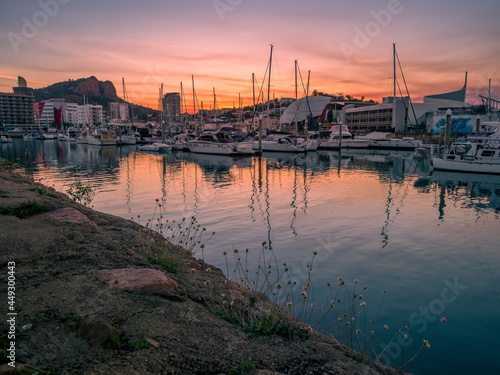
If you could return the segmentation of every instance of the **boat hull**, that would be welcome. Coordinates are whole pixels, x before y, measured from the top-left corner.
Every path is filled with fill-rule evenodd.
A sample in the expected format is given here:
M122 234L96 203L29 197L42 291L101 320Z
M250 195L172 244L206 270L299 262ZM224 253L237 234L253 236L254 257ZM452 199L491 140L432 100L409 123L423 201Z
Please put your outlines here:
M433 169L438 170L443 170L461 172L477 173L496 174L500 174L500 162L482 162L475 160L449 160L438 158L433 158L432 163Z
M190 141L186 143L186 145L190 151L194 153L221 155L233 156L242 155L242 153L237 150L237 143L221 143L205 141Z
M337 150L340 148L353 149L366 149L372 143L366 140L358 140L354 139L352 140L343 140L340 146L338 140L320 140L318 148L320 150Z
M421 141L417 140L404 140L396 139L398 140L391 139L386 140L372 140L368 146L368 148L373 149L401 150L414 150L422 145Z
M261 141L261 150L264 152L284 152L297 153L306 152L306 148L286 143L280 143L273 141ZM259 142L255 140L252 144L253 150L259 150Z

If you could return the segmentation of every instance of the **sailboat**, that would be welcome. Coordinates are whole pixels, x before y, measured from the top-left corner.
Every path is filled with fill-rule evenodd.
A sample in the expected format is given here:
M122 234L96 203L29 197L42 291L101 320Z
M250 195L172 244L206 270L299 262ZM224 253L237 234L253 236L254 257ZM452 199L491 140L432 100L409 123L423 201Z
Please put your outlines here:
M368 147L372 149L381 149L404 150L414 150L422 145L422 141L414 139L413 137L396 138L392 132L379 132L375 131L363 136L357 137L360 139L370 140L371 142ZM392 129L396 130L396 88L397 84L396 67L396 56L400 60L397 56L395 44L393 44L393 87L392 110ZM403 80L404 82L404 75ZM410 103L411 105L411 98Z
M131 128L127 127L127 132L124 134L122 134L122 130L120 128L118 129L119 133L118 137L116 137L116 141L117 145L134 145L137 143L137 139L135 135L130 133L129 129ZM123 98L125 104L126 102L127 104L128 98L126 90L124 78L122 78L122 82L124 99ZM133 123L133 119L131 119L132 125ZM129 113L128 108L127 109L127 113Z

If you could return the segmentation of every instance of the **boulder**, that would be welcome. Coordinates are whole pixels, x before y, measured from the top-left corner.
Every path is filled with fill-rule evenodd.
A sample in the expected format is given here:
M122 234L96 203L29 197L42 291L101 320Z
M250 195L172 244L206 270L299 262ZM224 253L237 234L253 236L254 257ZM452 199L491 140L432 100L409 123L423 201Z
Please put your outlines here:
M97 271L97 277L104 281L106 281L111 288L124 290L132 292L137 291L172 293L178 293L178 288L177 283L163 272L155 269L139 268L123 268L125 269L103 270Z
M64 207L66 208L61 208L34 216L31 218L46 218L64 223L73 224L90 227L102 233L102 231L96 223L91 220L85 215L79 211L73 208L69 207Z

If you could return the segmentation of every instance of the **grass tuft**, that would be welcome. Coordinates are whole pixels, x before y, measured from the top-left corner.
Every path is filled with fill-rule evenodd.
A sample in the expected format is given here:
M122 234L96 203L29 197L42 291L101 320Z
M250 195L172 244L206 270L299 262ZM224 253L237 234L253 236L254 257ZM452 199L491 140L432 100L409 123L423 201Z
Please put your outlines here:
M40 214L49 211L49 208L40 201L27 201L27 202L13 206L9 206L2 208L1 212L2 214L15 216L21 219Z
M245 375L256 369L256 366L252 363L253 362L249 359L240 364L229 371L229 375Z

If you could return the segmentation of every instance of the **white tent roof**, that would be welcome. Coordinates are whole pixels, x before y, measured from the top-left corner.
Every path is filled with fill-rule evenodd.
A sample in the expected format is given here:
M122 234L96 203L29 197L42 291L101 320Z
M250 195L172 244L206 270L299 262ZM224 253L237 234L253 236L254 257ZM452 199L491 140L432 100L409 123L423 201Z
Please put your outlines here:
M304 121L311 112L313 117L320 116L323 112L327 104L331 102L331 97L327 96L309 96L307 97L301 98L293 102L288 106L284 112L281 117L280 124L286 124Z

